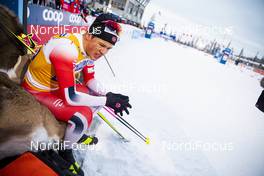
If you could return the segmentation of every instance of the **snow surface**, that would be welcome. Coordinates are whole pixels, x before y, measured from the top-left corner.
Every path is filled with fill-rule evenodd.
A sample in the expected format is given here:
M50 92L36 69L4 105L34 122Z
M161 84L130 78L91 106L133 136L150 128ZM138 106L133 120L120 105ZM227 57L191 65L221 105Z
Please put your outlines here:
M213 57L202 52L176 43L159 38L147 39L140 37L136 39L131 38L134 27L124 26L125 32L119 43L106 55L115 72L115 78L102 57L96 64L96 76L109 90L129 95L132 106L129 116L125 115L125 119L140 131L151 139L151 144L147 145L113 118L108 118L123 135L129 139L129 143L122 142L116 134L103 122L99 128L97 134L99 142L96 146L89 149L76 151L75 154L82 165L87 176L195 176L264 176L264 114L254 106L262 90L259 84L260 76L250 70L231 64L223 65L218 63Z

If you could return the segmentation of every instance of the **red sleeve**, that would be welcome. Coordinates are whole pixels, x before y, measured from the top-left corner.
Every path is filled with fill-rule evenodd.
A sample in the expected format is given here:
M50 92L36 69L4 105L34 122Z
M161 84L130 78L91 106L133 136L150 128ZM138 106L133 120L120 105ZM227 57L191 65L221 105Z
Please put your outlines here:
M103 97L92 96L86 93L80 92L76 90L74 71L74 64L76 61L78 56L78 52L75 46L71 44L67 43L65 44L56 46L51 52L49 56L50 60L53 65L58 83L59 85L59 90L60 96L64 101L73 106L104 106L106 101L106 97L102 96ZM89 79L88 80L92 77L93 77L94 72L89 72L94 69L92 68L89 70L89 66L87 66L87 73L85 77L85 79Z
M66 88L75 86L74 66L74 61L76 58L76 54L73 49L70 48L66 46L58 46L54 48L50 54L50 60L54 68L56 76L59 86L59 92L61 96L61 98L65 99L65 95L64 90Z

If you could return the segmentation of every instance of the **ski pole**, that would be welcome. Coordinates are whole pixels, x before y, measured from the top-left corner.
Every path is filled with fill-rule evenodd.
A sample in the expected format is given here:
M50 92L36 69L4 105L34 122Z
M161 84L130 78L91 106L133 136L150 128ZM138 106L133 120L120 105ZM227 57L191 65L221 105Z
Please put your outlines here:
M113 116L121 123L124 125L135 134L143 140L146 144L150 144L150 140L149 137L146 137L135 128L129 123L119 115L117 113L115 116L115 113L114 115L112 111L105 107L103 108L107 111Z
M122 120L118 117L116 119L130 130L140 138L147 144L149 144L150 140L149 142L149 138L145 137L146 136L140 135L142 134L138 132L134 127L127 124L127 122Z
M110 68L113 75L115 78L115 74L108 60L104 54L100 52L104 57L109 67Z
M133 132L139 137L147 144L150 144L150 140L149 137L146 137L135 128L124 119L120 116L118 115L116 116L118 116L117 120L123 124L129 129Z
M121 138L122 140L123 138L124 142L128 142L128 140L114 127L106 118L102 113L98 112L96 113L111 127Z

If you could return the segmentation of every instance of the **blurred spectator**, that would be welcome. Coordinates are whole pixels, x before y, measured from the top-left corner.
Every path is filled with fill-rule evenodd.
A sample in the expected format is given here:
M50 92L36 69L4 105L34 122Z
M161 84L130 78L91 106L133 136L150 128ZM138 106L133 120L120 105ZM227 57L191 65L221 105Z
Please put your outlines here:
M60 1L62 9L69 12L74 13L75 13L79 14L80 12L80 5L79 0L62 0Z
M57 10L61 9L61 4L60 0L55 0L55 5L56 9L59 9Z
M55 4L55 0L46 0L46 5L54 9L56 8Z
M241 62L240 59L236 59L235 61L235 65L237 65Z
M46 0L39 0L39 5L41 5L45 6L46 4Z

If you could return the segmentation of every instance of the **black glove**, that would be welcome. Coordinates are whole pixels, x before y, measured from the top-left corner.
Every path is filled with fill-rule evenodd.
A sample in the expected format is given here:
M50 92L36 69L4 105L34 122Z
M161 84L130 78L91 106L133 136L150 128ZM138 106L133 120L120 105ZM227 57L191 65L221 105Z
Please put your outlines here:
M129 112L127 108L132 108L132 107L129 103L129 97L127 96L125 96L121 94L115 94L111 92L108 92L106 95L107 98L106 103L105 105L113 109L114 109L115 114L120 113L121 116L123 116L123 111L125 111L128 115L129 113Z

